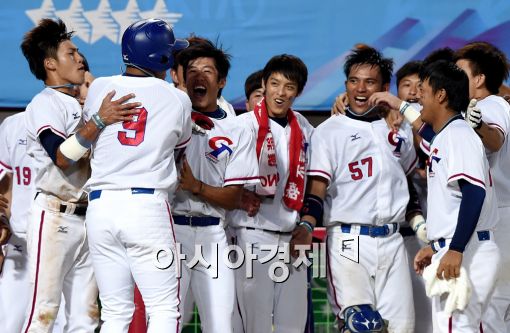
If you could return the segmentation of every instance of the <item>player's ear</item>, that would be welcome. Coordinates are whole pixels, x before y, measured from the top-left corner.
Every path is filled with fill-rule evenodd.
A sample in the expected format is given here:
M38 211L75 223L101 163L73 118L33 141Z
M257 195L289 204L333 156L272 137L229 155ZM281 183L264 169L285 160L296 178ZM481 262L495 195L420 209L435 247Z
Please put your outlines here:
M49 57L44 59L44 65L45 69L50 70L55 70L56 68L56 59Z
M446 102L447 102L448 98L447 97L446 90L444 89L439 89L436 93L436 97L439 103L442 104Z
M227 79L226 81L226 78L223 78L219 80L219 88L221 89L225 87Z
M480 88L484 86L485 86L486 76L484 74L480 74L475 77L475 84L476 88Z

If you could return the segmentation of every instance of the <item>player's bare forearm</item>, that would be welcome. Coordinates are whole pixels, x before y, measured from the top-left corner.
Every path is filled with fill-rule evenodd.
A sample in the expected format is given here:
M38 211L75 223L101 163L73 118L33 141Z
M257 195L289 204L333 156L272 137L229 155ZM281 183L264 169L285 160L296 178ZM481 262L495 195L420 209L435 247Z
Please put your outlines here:
M328 181L324 178L317 176L311 176L308 181L306 192L308 194L314 195L318 197L323 200L325 198L327 191ZM302 221L306 221L311 223L314 227L318 222L314 216L305 213L301 218Z
M2 214L3 213L6 217L10 218L11 212L12 192L12 174L6 174L0 181L0 214Z
M500 150L504 142L504 136L502 132L498 129L494 127L488 125L483 121L479 129L475 130L480 137L485 148L492 152L496 152Z
M220 207L229 210L237 209L239 206L239 204L243 190L243 185L235 185L223 187L216 187L212 186L202 183L201 190L196 194L202 199L212 205Z

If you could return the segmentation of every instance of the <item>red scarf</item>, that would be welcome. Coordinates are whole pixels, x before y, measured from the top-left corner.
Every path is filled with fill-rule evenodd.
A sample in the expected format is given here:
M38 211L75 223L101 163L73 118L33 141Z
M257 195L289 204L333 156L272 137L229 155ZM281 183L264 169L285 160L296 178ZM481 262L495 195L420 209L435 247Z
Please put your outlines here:
M287 113L288 123L291 129L289 147L289 176L285 188L283 199L284 204L289 208L300 212L302 206L305 188L305 161L306 161L303 135L297 119L293 112L290 108ZM276 190L276 183L278 179L274 182L271 182L267 179L263 179L266 175L268 179L272 175L277 178L276 164L276 151L272 134L270 128L269 118L264 98L255 106L254 112L259 126L257 138L256 149L261 177L261 182L257 187L256 192L263 195L274 195Z

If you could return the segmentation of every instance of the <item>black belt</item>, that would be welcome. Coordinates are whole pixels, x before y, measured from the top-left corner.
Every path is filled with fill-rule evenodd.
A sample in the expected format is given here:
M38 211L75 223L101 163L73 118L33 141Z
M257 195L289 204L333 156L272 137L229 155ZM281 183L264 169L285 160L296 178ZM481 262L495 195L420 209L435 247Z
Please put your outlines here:
M65 213L73 215L82 216L86 216L87 206L86 204L68 204L62 203L59 205L59 209L58 209L60 213ZM72 210L69 212L67 212L68 208L68 206L72 206L73 205L75 206L74 210ZM37 192L34 199L35 200L41 192Z
M183 225L195 227L203 227L208 226L219 225L220 223L220 219L216 217L200 216L190 216L172 215L174 223L178 225Z
M262 231L279 235L289 235L293 232L286 232L274 230L265 229L259 228L249 227L245 227L245 229L250 230L258 230Z

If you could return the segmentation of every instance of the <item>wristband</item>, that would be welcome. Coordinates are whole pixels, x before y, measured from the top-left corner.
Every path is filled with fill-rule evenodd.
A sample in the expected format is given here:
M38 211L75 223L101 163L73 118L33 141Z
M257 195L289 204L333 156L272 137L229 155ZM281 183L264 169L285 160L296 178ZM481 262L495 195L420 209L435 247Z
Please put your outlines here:
M298 226L303 226L311 233L313 233L314 228L312 224L310 222L306 221L303 220L298 223Z
M61 152L66 158L75 162L79 160L88 151L88 147L84 147L78 140L76 136L77 135L72 135L62 143L59 147L59 148Z
M106 125L101 118L98 113L97 113L92 116L92 120L97 128L99 129L97 130L103 130L106 126Z
M404 101L402 101L402 102L399 109L400 112L411 124L415 122L420 116L420 112L416 111L408 102Z

